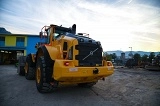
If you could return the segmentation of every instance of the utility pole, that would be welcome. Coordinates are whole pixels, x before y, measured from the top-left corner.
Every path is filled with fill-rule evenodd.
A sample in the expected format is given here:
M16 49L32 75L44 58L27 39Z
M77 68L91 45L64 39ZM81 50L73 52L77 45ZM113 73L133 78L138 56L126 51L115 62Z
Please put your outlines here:
M128 47L131 48L131 52L130 55L131 53L131 58L133 58L132 49L132 47Z
M131 53L132 51L132 47L128 47L131 48Z

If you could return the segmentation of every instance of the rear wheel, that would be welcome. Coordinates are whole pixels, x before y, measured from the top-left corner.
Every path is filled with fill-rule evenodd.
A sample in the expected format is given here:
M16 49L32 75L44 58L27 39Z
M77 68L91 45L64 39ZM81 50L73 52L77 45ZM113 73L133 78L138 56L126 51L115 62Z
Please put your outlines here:
M24 76L25 74L24 66L18 66L17 71L19 75Z
M56 81L51 80L53 81L47 81L48 77L47 79L48 75L47 77L48 73L46 72L49 70L45 70L48 68L46 68L46 64L44 58L44 56L40 56L42 57L39 57L37 61L36 72L36 82L37 90L41 93L46 93L51 92L58 87L58 82Z
M26 62L25 69L25 78L28 80L34 80L35 78L35 68L34 67L30 67L28 64L28 62Z
M17 73L20 75L24 76L25 75L25 71L24 68L25 64L26 56L23 56L19 57L19 59L17 65Z
M78 86L81 87L89 88L96 84L96 82L90 82L88 83L78 83Z

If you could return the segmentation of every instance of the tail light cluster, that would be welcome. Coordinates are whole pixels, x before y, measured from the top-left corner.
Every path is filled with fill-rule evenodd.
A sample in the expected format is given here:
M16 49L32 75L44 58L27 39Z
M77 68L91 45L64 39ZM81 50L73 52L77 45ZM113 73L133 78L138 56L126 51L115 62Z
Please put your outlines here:
M112 66L112 63L108 61L107 64L107 66Z
M64 66L69 66L70 65L69 62L64 62Z
M65 66L74 66L74 65L73 61L64 61L63 64Z

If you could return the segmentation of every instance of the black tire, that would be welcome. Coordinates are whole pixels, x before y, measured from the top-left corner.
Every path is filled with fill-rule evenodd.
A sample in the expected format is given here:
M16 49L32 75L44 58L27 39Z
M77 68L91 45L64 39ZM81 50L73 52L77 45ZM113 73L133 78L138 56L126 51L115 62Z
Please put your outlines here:
M17 71L19 75L24 76L25 74L24 66L18 66Z
M78 86L81 87L90 88L97 83L95 82L91 82L87 83L78 83Z
M36 82L37 90L41 93L47 93L51 92L57 88L58 86L58 82L57 81L53 81L54 80L51 81L46 80L48 79L52 79L47 77L49 77L47 72L49 71L45 69L48 69L46 66L44 58L44 56L42 56L38 58L36 68ZM52 85L51 84L52 81Z
M24 68L25 64L26 56L22 56L20 57L19 57L17 69L17 73L20 75L24 76L25 75L25 71Z
M30 68L31 67L35 67L35 65L36 67L35 62L33 62L32 58L33 54L28 54L26 58L26 62L29 63Z
M28 80L34 80L35 78L35 64L32 59L32 54L28 54L26 58L25 69L25 78Z
M35 78L35 68L34 67L30 67L27 62L26 65L27 63L26 67L25 71L26 69L25 74L25 78L28 80L34 80Z

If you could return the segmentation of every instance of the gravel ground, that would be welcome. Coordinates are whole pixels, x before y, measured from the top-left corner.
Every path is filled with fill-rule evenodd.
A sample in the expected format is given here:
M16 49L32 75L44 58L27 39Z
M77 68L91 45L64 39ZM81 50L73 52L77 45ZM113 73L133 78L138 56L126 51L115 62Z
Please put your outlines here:
M91 88L82 88L78 87L75 85L66 86L62 86L52 93L46 94L42 94L38 92L35 85L35 81L33 80L30 81L26 80L24 76L19 76L16 72L16 68L12 65L0 65L0 106L38 106L36 105L43 106L50 106L48 105L57 106L72 106L70 105L79 106L133 106L160 106L160 71L148 71L140 68L136 69L121 68L115 69L115 70L114 74L108 77L106 77L105 81L99 81L96 85Z
M160 72L156 71L150 71L143 69L139 68L135 69L119 68L120 69L116 69L114 75L110 77L106 78L105 84L104 82L97 83L96 88L97 94L101 94L104 99L109 100L116 100L119 104L133 106L160 106ZM103 94L103 92L108 92L107 96ZM103 88L102 86L103 84Z

